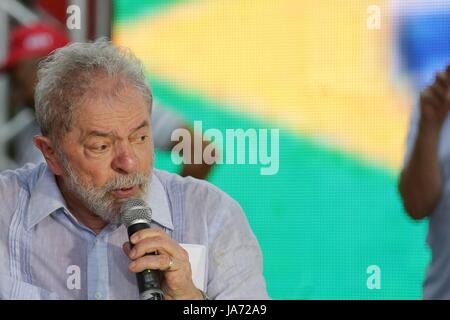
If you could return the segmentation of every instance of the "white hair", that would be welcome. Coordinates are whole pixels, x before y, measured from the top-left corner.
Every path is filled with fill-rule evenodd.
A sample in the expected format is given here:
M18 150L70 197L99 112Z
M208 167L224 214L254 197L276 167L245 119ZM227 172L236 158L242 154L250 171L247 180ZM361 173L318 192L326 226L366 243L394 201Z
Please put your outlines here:
M127 85L132 85L141 92L145 102L151 111L152 98L150 89L144 75L142 63L126 48L119 47L104 39L100 39L94 42L84 43L74 43L56 50L39 64L38 81L35 91L35 102L36 118L41 130L42 134L55 139L62 136L69 131L72 126L74 112L86 97L91 97L99 92L98 83L105 78L115 79L116 86L105 93L111 97L118 93L117 86L123 87Z

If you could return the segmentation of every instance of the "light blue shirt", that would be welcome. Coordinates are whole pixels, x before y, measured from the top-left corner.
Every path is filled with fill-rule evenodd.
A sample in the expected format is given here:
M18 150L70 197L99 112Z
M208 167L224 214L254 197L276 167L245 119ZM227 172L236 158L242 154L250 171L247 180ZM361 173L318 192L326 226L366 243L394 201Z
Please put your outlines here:
M37 165L28 165L20 169L0 172L0 298L5 299L139 299L135 274L128 271L129 258L123 253L122 246L128 239L125 227L110 224L97 235L79 222L69 211L57 185L54 176L45 163ZM207 182L155 170L147 200L153 212L152 226L164 229L176 242L205 245L207 249L206 294L213 299L268 299L265 282L262 273L262 254L258 243L240 206L230 197Z

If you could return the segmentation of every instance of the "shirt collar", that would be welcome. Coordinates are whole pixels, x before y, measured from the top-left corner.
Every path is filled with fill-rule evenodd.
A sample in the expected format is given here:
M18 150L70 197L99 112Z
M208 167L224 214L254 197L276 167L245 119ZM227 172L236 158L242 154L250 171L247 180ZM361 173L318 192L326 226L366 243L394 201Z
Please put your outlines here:
M152 220L164 227L168 229L173 230L174 228L172 220L172 215L170 210L169 205L168 199L166 191L161 182L158 176L153 173L152 176L152 180L149 193L147 194L146 201L149 205L152 210Z
M62 208L69 213L65 200L62 195L56 182L55 176L45 163L45 168L33 186L30 186L31 195L25 225L26 230L29 230L45 218L58 210ZM173 230L173 226L172 219L166 192L161 182L157 176L153 174L149 193L144 199L148 203L152 210L152 221L153 221L168 229Z

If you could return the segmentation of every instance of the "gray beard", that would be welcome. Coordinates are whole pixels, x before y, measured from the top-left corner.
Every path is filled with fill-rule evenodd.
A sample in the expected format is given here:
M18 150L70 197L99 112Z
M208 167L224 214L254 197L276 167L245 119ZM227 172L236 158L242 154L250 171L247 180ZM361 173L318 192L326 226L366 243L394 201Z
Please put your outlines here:
M82 184L79 178L67 160L63 156L62 161L67 178L65 180L66 186L69 191L76 195L77 198L82 201L85 206L96 215L101 218L106 222L119 225L121 223L120 204L128 199L121 199L119 203L109 193L113 190L133 186L138 186L141 192L132 198L139 198L143 200L148 190L151 180L151 174L148 176L141 174L118 175L112 179L108 180L106 184L99 188L92 186Z

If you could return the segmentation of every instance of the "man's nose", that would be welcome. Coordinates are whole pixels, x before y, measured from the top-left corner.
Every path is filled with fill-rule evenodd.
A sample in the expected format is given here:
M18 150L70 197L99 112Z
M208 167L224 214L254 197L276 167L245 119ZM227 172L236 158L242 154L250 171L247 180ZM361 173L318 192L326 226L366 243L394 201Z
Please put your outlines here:
M129 143L125 142L117 143L114 158L112 162L112 168L116 171L122 174L128 174L136 172L138 163L138 161L134 151L132 147Z

